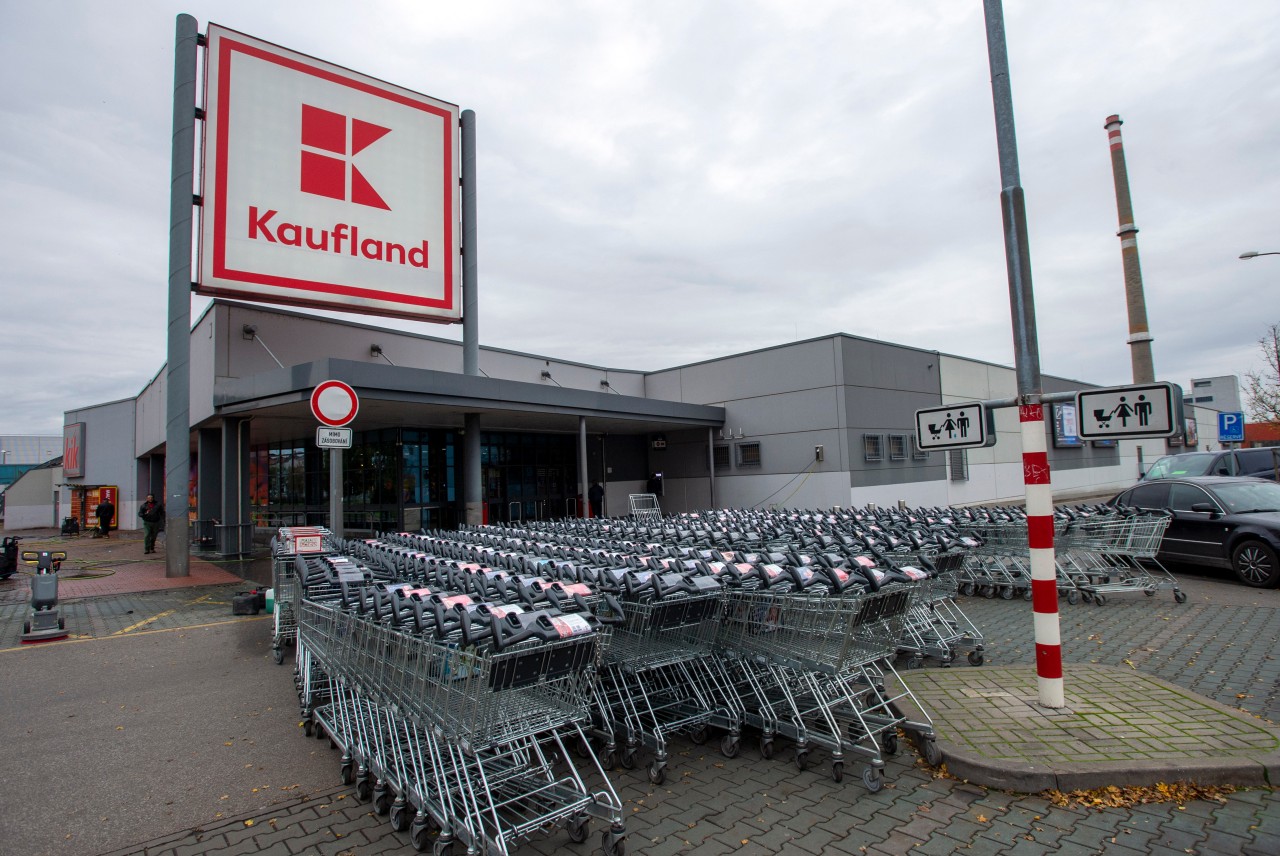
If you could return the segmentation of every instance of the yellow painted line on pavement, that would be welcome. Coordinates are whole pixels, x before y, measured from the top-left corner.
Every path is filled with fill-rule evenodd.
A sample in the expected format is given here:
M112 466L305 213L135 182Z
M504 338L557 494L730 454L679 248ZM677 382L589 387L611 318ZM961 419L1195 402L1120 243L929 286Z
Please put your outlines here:
M128 638L159 633L178 632L224 625L269 620L273 617L269 615L242 617L194 625L188 625L180 627L145 630L130 634ZM100 637L73 634L72 636L66 639L33 644L19 645L9 648L0 648L0 654L16 651L32 650L37 648L106 640L127 638L116 634Z
M128 633L169 615L173 614L177 608L161 612L111 634L113 636L120 636Z

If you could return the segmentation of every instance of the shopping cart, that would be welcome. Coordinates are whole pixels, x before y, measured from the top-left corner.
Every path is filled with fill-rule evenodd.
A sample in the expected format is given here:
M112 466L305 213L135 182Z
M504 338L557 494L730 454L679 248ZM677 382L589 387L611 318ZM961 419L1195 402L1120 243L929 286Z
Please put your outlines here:
M272 649L275 663L282 664L284 660L284 645L295 641L297 635L295 610L300 594L296 571L296 560L299 555L321 555L334 552L338 547L336 539L329 530L321 527L280 527L271 542L273 593L274 600Z
M1170 514L1163 512L1108 511L1069 520L1054 539L1061 553L1060 565L1087 602L1103 605L1108 595L1139 592L1152 597L1159 589L1171 589L1176 602L1183 603L1186 599L1175 578L1156 559L1161 540L1171 521Z
M597 704L601 717L595 737L605 742L604 762L612 762L616 746L623 768L636 768L638 751L642 746L653 754L647 773L652 784L665 782L670 737L686 733L697 743L705 740L711 727L725 730L720 749L727 758L739 754L741 714L732 703L735 698L721 662L711 654L722 607L720 582L710 577L688 578L678 574L659 575L652 572L632 573L629 583L639 580L641 589L622 602L625 623L615 629L601 668Z
M985 660L983 634L955 602L959 586L959 574L964 565L968 553L956 551L920 556L920 564L929 568L929 577L916 586L914 600L904 620L902 637L899 641L898 652L907 656L906 665L908 669L920 668L925 657L936 658L945 667L954 662L960 651L967 649L967 658L970 665L981 666Z
M804 770L814 744L830 751L832 779L842 781L846 754L853 753L869 759L861 779L872 793L883 788L884 753L897 751L898 727L919 733L927 761L936 764L941 758L930 722L909 722L899 713L897 702L914 697L899 679L888 660L894 653L914 594L909 586L892 584L873 592L827 596L759 590L729 590L718 640L743 692L747 723L761 730L761 752L772 756L772 740L777 733L795 742L796 765Z

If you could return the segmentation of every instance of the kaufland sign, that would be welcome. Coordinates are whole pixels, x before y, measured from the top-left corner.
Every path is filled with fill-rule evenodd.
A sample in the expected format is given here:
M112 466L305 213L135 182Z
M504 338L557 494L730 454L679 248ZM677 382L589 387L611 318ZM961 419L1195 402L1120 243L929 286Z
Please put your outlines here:
M450 323L462 318L457 279L458 187L457 107L214 25L208 26L202 220L197 291L202 294Z

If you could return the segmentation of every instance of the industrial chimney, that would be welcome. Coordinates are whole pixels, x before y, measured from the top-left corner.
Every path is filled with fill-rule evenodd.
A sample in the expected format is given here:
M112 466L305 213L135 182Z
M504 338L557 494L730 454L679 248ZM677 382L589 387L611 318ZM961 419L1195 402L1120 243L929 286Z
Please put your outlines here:
M1126 165L1120 129L1122 121L1117 114L1107 117L1105 126L1110 147L1119 223L1118 234L1121 244L1129 328L1128 342L1131 348L1132 377L1133 383L1147 383L1155 380L1151 346L1152 336L1149 331L1136 237L1138 230L1134 222Z

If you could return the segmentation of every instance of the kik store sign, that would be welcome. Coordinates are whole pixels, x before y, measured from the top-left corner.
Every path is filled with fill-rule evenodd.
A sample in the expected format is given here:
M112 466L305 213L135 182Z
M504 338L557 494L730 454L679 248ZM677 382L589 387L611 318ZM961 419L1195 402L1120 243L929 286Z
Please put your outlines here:
M458 107L214 25L208 27L204 172L198 292L209 295L450 323L461 319L458 283Z

